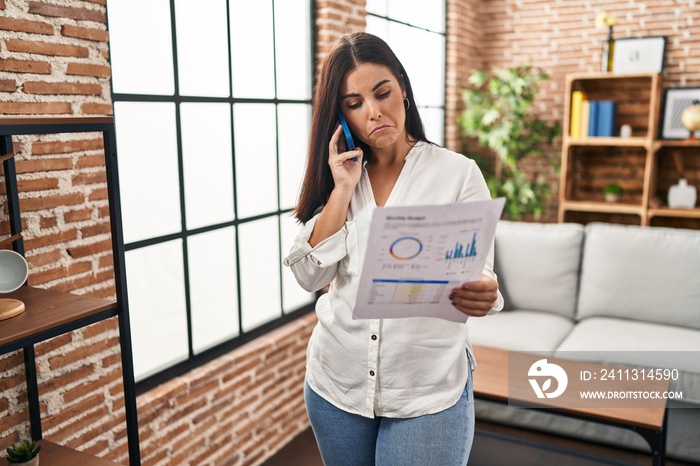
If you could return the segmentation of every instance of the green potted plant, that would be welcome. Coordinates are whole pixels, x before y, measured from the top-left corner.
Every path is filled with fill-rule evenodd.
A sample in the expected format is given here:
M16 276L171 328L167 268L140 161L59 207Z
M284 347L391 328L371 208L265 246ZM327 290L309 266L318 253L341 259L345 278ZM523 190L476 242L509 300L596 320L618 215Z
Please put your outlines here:
M546 74L532 67L529 62L509 69L495 69L491 72L473 71L468 81L471 86L463 95L466 108L459 120L464 136L477 138L481 145L495 152L496 160L492 173L485 173L486 180L493 197L506 197L504 217L515 220L531 215L538 219L545 210L547 198L552 192L545 176L541 174L530 176L519 166L519 162L528 157L545 157L551 166L558 170L551 153L555 152L554 140L562 134L560 122L548 122L537 117L532 111L539 84L549 78Z
M611 183L606 185L603 189L604 197L607 202L618 202L623 192L623 188L617 183Z
M36 446L35 442L25 440L6 449L8 454L7 459L9 464L22 464L26 466L39 466L39 453L41 449L41 446Z

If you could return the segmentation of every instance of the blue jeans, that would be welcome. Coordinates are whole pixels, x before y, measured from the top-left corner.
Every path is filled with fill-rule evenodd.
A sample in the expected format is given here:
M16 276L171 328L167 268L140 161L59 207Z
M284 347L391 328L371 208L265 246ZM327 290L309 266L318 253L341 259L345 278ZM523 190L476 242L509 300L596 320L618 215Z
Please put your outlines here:
M372 419L348 413L334 406L321 397L305 384L304 392L308 416L325 466L466 466L471 448L474 434L474 405L471 373L464 391L456 405L438 413L403 419L376 417Z

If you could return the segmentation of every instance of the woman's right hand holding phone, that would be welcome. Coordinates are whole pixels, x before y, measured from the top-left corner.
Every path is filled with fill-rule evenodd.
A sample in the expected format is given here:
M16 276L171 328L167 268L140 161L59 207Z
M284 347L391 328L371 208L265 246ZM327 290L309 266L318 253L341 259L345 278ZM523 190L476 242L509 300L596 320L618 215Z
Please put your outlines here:
M335 185L315 225L308 242L313 247L341 229L346 221L348 208L354 191L361 177L363 165L363 151L359 148L348 152L344 139L342 128L339 124L330 141L329 146L329 157L328 162Z
M362 151L359 147L351 151L347 151L347 147L343 137L343 130L341 125L338 125L330 140L329 147L329 158L328 162L336 188L348 193L353 192L361 176L363 164L363 155Z

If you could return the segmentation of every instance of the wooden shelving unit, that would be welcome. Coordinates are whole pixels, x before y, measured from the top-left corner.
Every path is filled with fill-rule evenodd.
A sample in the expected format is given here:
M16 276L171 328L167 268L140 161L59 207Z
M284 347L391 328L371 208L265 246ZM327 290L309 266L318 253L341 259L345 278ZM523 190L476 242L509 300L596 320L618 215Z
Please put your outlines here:
M116 301L53 291L24 286L12 293L2 296L21 300L25 306L24 312L0 323L0 354L21 349L23 353L32 438L42 444L41 465L68 465L115 466L113 462L95 457L42 439L41 417L34 344L112 317L118 317L119 326L129 459L130 466L140 465L137 413L126 283L124 254L118 184L118 171L114 123L111 117L93 118L0 118L0 160L3 164L9 217L13 250L24 255L21 213L19 207L19 196L12 141L12 135L98 132L103 136L106 169L116 295Z
M658 133L662 95L662 82L660 74L621 74L603 73L585 74L569 74L566 79L566 99L564 115L561 176L558 218L560 222L572 221L582 223L593 221L606 221L614 223L700 228L700 209L672 209L665 205L668 188L682 177L686 177L691 185L700 186L700 141L659 139ZM620 127L624 124L631 125L633 137L570 137L571 94L577 90L584 91L588 100L614 100L618 108L615 134L619 134ZM625 191L620 201L613 203L605 202L602 190L605 185L613 182L621 184Z

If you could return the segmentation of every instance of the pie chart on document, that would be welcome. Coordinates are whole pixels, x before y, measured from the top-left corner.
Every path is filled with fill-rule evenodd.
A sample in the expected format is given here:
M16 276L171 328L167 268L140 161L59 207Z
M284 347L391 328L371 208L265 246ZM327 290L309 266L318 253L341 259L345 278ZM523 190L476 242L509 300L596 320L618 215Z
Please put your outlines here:
M11 250L0 250L0 293L9 293L16 290L23 285L28 276L28 269L27 262L21 254ZM25 306L23 302L16 299L0 297L0 320L4 320L15 316L21 313L25 310Z

